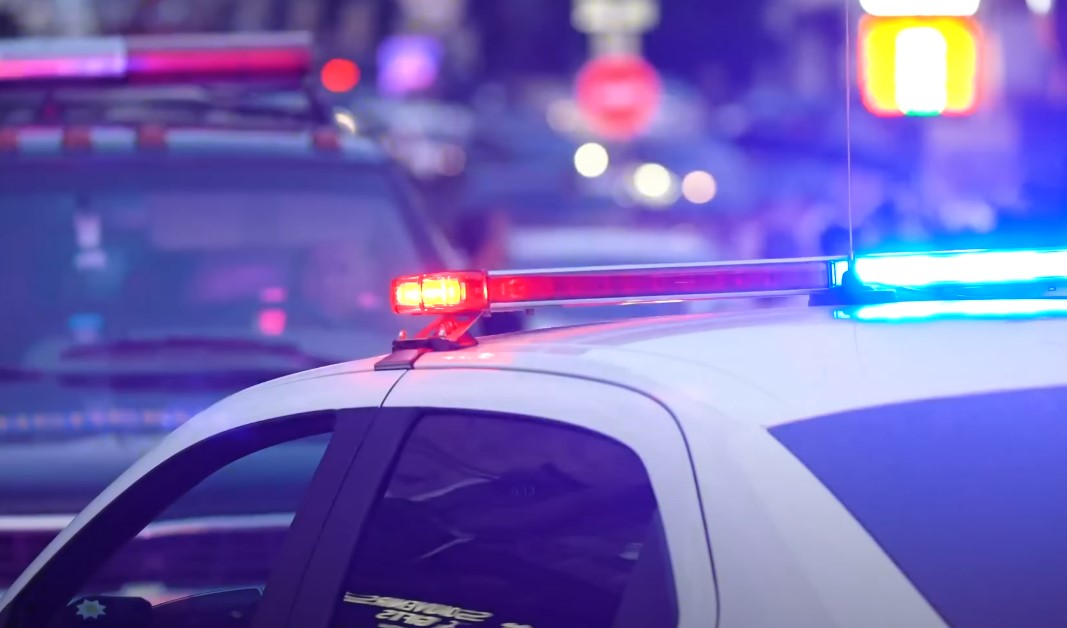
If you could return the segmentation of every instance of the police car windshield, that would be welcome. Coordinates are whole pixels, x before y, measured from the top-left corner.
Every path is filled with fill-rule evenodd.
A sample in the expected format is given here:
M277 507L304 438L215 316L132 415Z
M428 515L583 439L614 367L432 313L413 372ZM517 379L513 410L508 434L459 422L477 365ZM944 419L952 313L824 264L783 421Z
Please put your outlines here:
M28 173L15 166L0 174L0 263L8 333L0 341L1 363L47 368L73 345L129 338L188 337L238 337L295 342L305 350L318 354L316 343L355 356L374 352L398 327L383 299L391 276L420 267L391 179L376 167L345 164L220 161L214 160L115 163L68 161Z

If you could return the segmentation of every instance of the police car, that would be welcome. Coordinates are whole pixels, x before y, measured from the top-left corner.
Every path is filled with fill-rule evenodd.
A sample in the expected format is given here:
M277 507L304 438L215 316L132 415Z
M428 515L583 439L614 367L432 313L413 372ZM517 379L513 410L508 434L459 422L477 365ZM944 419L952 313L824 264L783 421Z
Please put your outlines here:
M1067 434L1062 414L1067 396L1067 302L1054 298L1067 280L1067 249L886 255L854 258L508 272L453 272L401 277L392 283L392 305L400 314L433 317L420 334L395 339L390 355L296 374L237 393L182 426L92 502L31 565L0 601L1 626L491 627L495 628L772 626L1053 626L1067 619L1067 536L1064 532ZM318 459L290 513L286 532L263 563L230 543L188 548L205 563L159 577L194 594L152 602L160 588L108 581L107 572L136 534L168 535L153 523L250 457L301 442L319 443ZM475 339L467 330L481 316L540 307L809 294L810 308L640 319ZM263 566L214 591L211 554ZM265 482L234 501L262 498L273 486ZM207 529L222 522L203 518L180 524Z
M454 255L399 168L371 138L351 131L319 95L313 40L303 33L224 34L35 39L0 42L0 281L5 332L0 336L0 591L7 587L40 549L98 493L169 431L223 396L280 376L381 351L404 321L392 312L385 297L392 276L454 267ZM178 540L200 534L187 528L188 534L141 540L152 559L126 563L125 577L154 578L151 568L189 555ZM180 516L222 515L242 511L221 489ZM260 467L297 472L268 458Z

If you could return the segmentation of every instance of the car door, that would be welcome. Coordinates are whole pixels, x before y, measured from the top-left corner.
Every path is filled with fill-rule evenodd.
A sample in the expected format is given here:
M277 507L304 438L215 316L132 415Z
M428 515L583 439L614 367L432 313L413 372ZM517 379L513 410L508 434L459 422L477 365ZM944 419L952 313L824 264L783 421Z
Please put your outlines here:
M355 460L309 564L288 624L312 627L486 626L495 628L706 627L716 623L717 601L711 557L691 461L680 429L666 408L643 394L604 383L550 374L499 370L449 369L408 372L391 392Z
M386 394L401 374L374 372L337 372L266 384L226 399L183 426L124 474L85 509L37 559L4 598L0 626L11 628L92 624L100 626L260 626L272 618L286 615L335 496Z

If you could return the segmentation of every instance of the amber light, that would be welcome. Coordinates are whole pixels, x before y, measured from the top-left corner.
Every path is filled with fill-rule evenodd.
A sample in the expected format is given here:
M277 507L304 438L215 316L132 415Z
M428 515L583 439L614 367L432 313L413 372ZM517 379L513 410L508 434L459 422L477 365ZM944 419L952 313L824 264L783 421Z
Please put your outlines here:
M861 19L859 34L859 82L864 105L870 112L883 117L952 115L966 115L974 112L979 102L982 65L982 32L976 21L968 17L883 17L865 16Z
M393 309L398 313L405 314L437 313L482 311L488 307L485 274L478 272L463 272L459 273L431 274L403 277L393 281L392 292Z

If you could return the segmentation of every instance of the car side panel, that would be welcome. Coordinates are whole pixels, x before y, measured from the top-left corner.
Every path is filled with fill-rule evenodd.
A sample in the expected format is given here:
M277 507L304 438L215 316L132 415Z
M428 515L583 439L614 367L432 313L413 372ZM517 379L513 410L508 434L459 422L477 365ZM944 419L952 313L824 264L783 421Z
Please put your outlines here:
M913 628L945 626L941 618L844 506L800 462L761 427L722 416L704 404L689 404L672 398L672 409L681 421L696 464L719 585L721 626L777 628L781 626L816 627Z
M545 373L466 368L416 370L409 372L390 394L383 406L473 410L517 414L548 419L599 432L626 445L640 456L646 467L659 504L671 558L679 604L679 626L686 628L705 628L715 625L717 610L715 583L698 492L685 442L675 420L667 410L653 399L631 390L600 382Z

